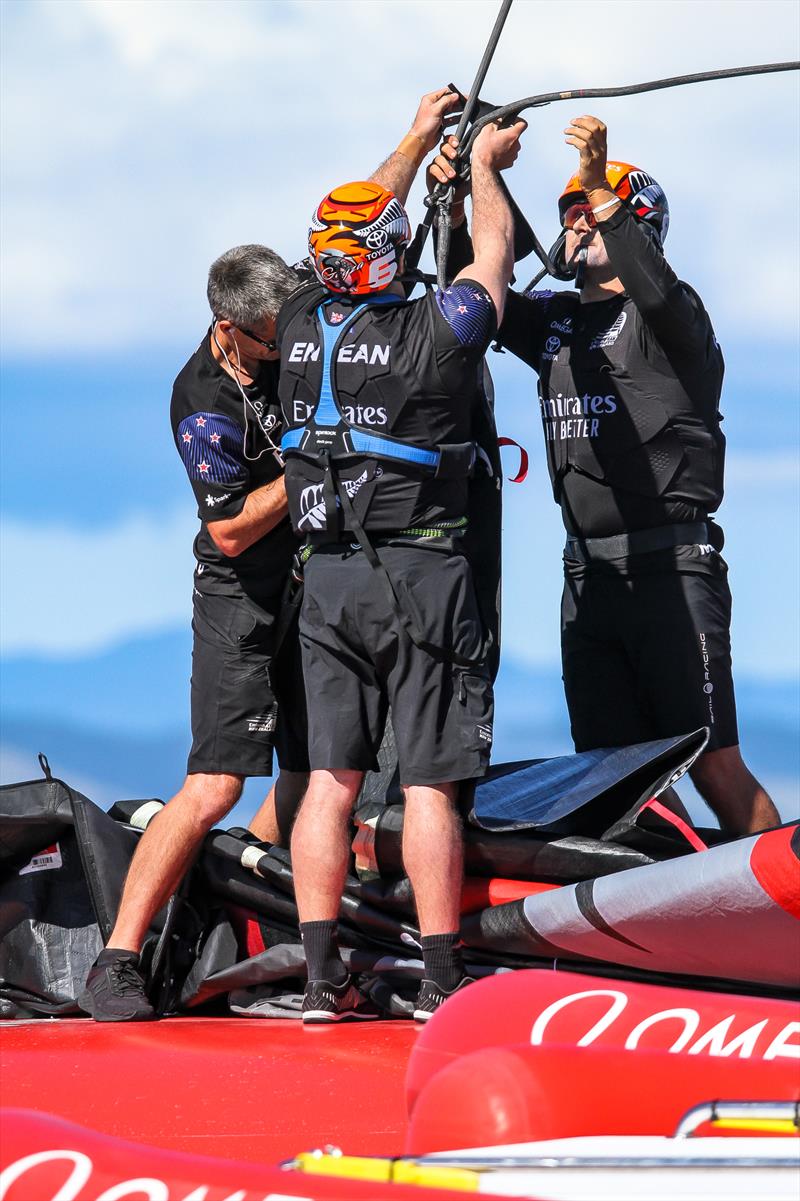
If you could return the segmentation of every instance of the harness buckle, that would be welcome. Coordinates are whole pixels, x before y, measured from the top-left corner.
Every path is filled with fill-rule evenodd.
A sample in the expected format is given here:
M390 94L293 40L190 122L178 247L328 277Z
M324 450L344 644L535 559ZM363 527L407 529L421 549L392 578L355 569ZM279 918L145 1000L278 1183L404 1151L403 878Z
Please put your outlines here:
M438 479L464 479L472 475L477 457L476 444L471 441L462 443L445 444L438 447L439 460L433 476Z

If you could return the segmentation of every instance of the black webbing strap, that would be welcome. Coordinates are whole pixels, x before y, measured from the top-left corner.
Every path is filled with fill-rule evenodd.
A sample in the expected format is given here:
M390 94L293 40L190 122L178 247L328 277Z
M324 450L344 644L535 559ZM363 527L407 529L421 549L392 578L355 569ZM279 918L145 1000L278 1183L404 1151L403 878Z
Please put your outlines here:
M449 662L458 667L467 669L483 667L493 641L491 633L487 633L477 656L473 658L462 656L453 651L435 645L428 640L420 628L415 615L400 604L390 577L374 546L370 540L359 519L345 487L339 479L328 456L326 466L326 483L329 478L342 506L345 528L352 532L362 549L369 563L379 578L390 606L400 624L415 646L440 662ZM328 529L336 528L329 524Z
M570 557L585 563L595 560L610 560L636 554L647 553L678 546L709 543L709 533L707 523L703 522L682 523L631 532L614 536L595 538L582 538L568 535L564 552Z
M299 551L295 553L288 577L284 586L277 618L272 655L276 657L298 613L302 600L304 588L303 579L303 561Z

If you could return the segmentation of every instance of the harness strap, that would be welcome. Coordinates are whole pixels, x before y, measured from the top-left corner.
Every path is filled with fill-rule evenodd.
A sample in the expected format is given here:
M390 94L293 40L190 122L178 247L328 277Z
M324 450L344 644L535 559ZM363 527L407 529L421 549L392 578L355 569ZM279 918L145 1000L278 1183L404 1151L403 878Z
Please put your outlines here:
M506 436L502 436L497 439L497 447L514 446L520 451L520 463L517 473L513 477L509 477L509 481L513 483L523 483L528 475L529 461L528 451L519 443L516 440Z
M672 811L655 797L648 800L641 808L642 811L649 809L678 830L695 851L704 851L709 849L707 845L693 828L686 823L680 816Z
M345 445L353 455L367 455L406 463L430 470L440 479L455 479L468 477L473 469L477 453L475 442L446 444L425 448L353 426L346 422L336 400L332 378L333 366L339 344L366 308L377 305L396 305L406 303L396 296L378 294L358 305L339 326L331 327L325 321L323 311L327 302L320 303L316 312L322 345L322 375L319 400L309 425L286 431L281 440L281 450L285 452L294 450L316 457L320 454L314 442L313 427L324 427L328 438L332 437L331 431L342 430Z
M381 531L377 537L373 539L373 546L379 547L389 545L411 545L430 540L439 540L441 546L451 548L455 545L454 540L461 537L466 533L468 522L466 516L456 520L426 527L408 527L392 531ZM327 546L340 546L345 544L345 540L339 541L334 540L326 533L310 534L295 556L300 571L317 549ZM360 544L347 540L347 544L354 548L360 548Z
M283 589L274 638L273 651L273 659L277 656L282 645L298 614L303 595L303 566L306 560L302 547L293 557L292 565Z
M493 643L492 634L487 632L477 656L473 658L463 656L435 645L428 640L420 628L414 613L406 610L399 602L390 577L374 546L370 540L357 515L345 488L335 472L330 456L326 456L326 480L332 480L340 501L345 519L346 528L351 530L363 550L368 562L380 579L386 597L395 616L415 646L438 661L450 662L456 666L467 669L479 668L483 666Z
M350 426L346 434L353 455L364 455L393 460L432 470L437 479L455 479L468 477L472 472L477 455L476 443L472 442L442 444L434 449L419 447ZM296 449L302 454L309 438L309 431L307 427L288 431L282 438L281 448L284 452Z

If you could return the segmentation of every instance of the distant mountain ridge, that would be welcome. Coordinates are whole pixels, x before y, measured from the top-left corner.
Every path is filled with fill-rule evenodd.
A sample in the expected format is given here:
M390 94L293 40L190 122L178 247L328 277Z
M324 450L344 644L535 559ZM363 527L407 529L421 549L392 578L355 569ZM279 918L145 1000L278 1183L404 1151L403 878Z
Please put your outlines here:
M45 751L55 772L105 806L120 797L170 796L182 782L190 740L189 721L190 630L181 628L133 640L97 655L73 660L48 660L24 657L7 658L1 662L2 680L0 777L3 782L38 776L37 751ZM572 750L558 666L536 667L505 658L496 689L495 762L567 754ZM757 775L780 784L784 809L795 805L800 781L800 688L796 681L742 679L736 681L743 750ZM253 781L246 791L252 805L263 794L264 781Z

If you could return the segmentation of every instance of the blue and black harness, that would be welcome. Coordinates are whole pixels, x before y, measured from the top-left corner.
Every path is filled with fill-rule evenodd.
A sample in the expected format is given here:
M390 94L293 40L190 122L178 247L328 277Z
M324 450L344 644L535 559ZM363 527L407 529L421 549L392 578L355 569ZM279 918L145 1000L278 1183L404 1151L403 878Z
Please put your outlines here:
M345 526L357 541L372 567L380 577L386 594L397 617L415 645L438 659L445 658L461 668L474 668L483 664L492 641L489 634L476 658L464 657L430 643L419 627L416 617L399 604L391 579L364 527L338 474L337 465L349 458L366 457L409 465L440 479L466 479L473 473L478 452L475 441L423 447L385 435L378 435L349 421L338 402L333 386L332 367L344 337L368 306L402 305L408 302L399 297L377 294L356 306L340 325L332 327L324 320L324 311L330 300L323 301L316 310L317 324L321 332L322 376L318 403L305 425L287 431L282 437L281 450L285 457L295 455L318 461L324 472L322 495L328 532L313 539L305 558L310 554L314 544L336 542L338 537L338 508L340 504ZM381 535L381 542L393 542L397 539L440 540L438 547L444 550L451 535L462 533L467 522L463 519L426 528L397 530L391 536Z
M319 400L313 414L305 425L288 431L282 437L281 448L284 455L293 454L333 462L352 456L365 456L411 465L440 478L452 479L468 477L473 471L476 455L475 442L447 444L434 447L421 447L406 441L378 434L350 422L342 411L333 389L332 367L342 340L365 310L371 306L401 305L407 303L402 298L377 294L355 307L341 325L332 328L324 319L324 308L332 302L326 301L317 308L317 323L321 333L322 357L322 377Z

